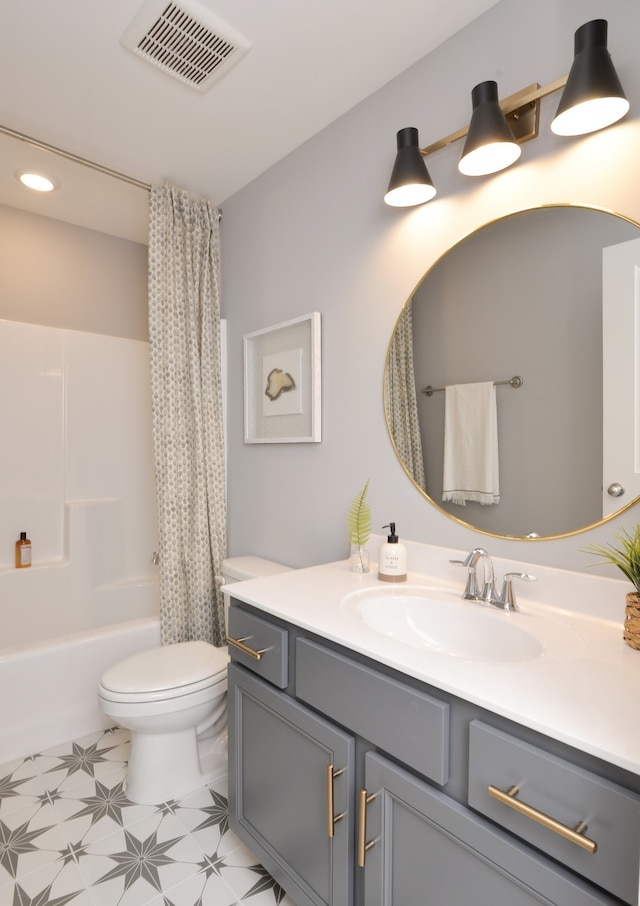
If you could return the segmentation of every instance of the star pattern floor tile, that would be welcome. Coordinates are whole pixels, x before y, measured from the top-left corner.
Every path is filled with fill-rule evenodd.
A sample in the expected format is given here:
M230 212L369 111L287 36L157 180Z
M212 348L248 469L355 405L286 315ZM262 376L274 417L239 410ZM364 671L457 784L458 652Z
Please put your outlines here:
M182 798L156 806L135 804L127 799L124 790L129 745L127 733L117 727L31 756L0 765L0 906L169 906L295 906L291 900L229 829L225 777Z

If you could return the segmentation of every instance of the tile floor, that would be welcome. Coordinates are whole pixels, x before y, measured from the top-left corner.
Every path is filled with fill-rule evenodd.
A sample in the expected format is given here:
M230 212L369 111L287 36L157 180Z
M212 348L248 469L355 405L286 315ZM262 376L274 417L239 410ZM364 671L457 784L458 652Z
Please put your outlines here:
M0 765L0 906L145 906L239 906L295 906L290 899L228 827L226 777L183 798L154 806L137 805L126 799L123 788L128 752L128 735L116 728L62 745L33 756Z

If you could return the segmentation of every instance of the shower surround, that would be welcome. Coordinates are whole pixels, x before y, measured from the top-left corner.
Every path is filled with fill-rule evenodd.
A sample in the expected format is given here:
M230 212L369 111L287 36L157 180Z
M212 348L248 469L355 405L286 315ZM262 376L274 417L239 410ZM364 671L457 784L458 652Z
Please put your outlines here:
M0 467L0 685L12 695L4 695L0 720L0 761L25 755L105 726L95 698L95 681L104 667L127 654L159 643L157 569L151 562L157 539L153 469L148 344L142 341L0 320L0 409L2 413ZM33 565L27 569L14 569L14 545L20 531L27 531L33 545Z

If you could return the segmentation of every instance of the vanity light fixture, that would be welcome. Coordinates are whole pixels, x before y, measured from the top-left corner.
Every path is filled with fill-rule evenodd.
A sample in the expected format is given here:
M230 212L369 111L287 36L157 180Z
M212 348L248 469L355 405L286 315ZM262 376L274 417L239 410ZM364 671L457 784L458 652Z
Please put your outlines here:
M551 128L554 133L560 135L580 135L589 133L613 124L625 115L629 106L607 49L607 20L598 19L586 23L575 32L575 57L569 74L542 87L534 84L499 102L496 82L488 81L476 85L472 92L473 115L470 124L424 148L418 147L418 131L414 127L401 129L397 134L398 153L385 199L386 204L401 207L414 206L428 201L437 194L423 159L438 150L461 139L466 138L463 153L458 166L462 174L476 176L497 172L513 164L520 156L520 144L536 137L538 133L540 99L565 88Z
M435 196L436 190L427 169L418 141L418 130L414 127L407 127L397 132L397 154L389 185L383 200L390 206L404 207L413 206L427 202Z
M485 81L475 86L472 92L472 103L473 111L462 156L457 167L462 174L474 176L491 174L506 168L520 158L521 150L508 124L498 101L497 83L493 81Z
M607 48L607 20L597 19L582 25L575 33L574 59L556 115L551 124L551 130L557 135L570 136L587 134L615 123L627 113L629 105Z
M33 190L41 192L51 192L60 187L60 182L55 177L39 172L28 170L19 170L15 172L16 178L26 187Z

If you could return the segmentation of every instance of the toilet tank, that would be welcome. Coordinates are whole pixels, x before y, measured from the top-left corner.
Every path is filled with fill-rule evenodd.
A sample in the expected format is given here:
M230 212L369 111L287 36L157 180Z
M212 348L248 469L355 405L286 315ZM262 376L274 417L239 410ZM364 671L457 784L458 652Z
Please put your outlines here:
M265 577L292 570L291 567L255 556L238 556L225 559L222 564L223 589L225 617L225 626L228 627L229 594L224 591L224 586L240 581Z

